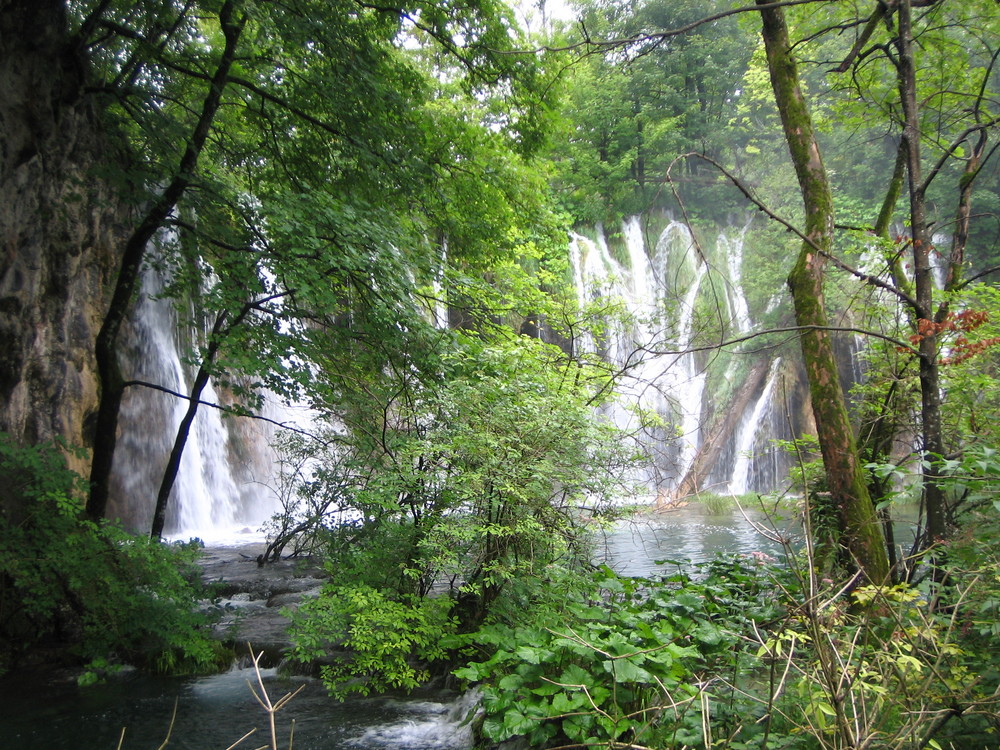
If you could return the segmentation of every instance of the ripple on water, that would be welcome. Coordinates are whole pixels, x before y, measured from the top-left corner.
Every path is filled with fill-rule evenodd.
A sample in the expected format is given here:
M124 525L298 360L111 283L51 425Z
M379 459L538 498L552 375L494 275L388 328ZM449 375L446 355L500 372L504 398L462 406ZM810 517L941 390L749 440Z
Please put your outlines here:
M223 674L193 678L160 678L136 673L104 685L79 688L72 684L31 683L22 678L0 681L0 747L21 750L108 750L117 747L122 728L126 729L123 750L148 750L159 746L167 735L175 702L177 709L168 747L172 750L205 750L228 747L247 732L256 728L255 737L239 746L258 747L269 742L267 716L254 698L248 683L257 684L253 670L237 668ZM277 716L279 747L287 747L293 720L295 750L432 750L459 750L470 746L467 732L454 713L462 702L454 693L427 693L413 700L384 697L333 702L318 681L306 678L281 679L273 670L263 670L265 685L273 701L305 684L304 688Z

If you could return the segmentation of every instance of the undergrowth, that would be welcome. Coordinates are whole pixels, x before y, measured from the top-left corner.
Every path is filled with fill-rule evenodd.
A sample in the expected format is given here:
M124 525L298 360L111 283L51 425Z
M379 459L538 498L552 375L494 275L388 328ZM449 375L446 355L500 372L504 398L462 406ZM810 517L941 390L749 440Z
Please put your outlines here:
M230 656L210 637L208 617L196 607L203 594L195 565L201 547L198 543L166 545L129 533L114 523L94 523L83 516L82 480L68 469L57 445L22 446L0 435L0 483L3 487L0 518L0 671L27 660L38 661L41 654L90 666L81 679L85 682L97 680L123 662L154 671L174 673L205 671L228 662Z

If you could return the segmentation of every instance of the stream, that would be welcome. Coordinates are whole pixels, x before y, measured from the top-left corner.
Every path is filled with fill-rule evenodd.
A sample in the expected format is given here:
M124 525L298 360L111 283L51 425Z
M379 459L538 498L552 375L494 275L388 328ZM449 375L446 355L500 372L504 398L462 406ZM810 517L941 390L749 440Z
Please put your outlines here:
M250 749L270 744L267 716L252 694L248 683L257 684L253 667L241 667L221 674L195 678L165 678L133 673L113 678L108 684L79 688L72 684L26 684L24 679L0 683L0 746L8 750L116 750L124 728L123 750L156 750L169 735L170 750L224 750L256 727L254 734L237 747ZM271 668L261 672L272 702L303 685L303 689L275 717L279 747L289 747L289 732L294 721L294 750L418 750L467 748L471 743L469 731L461 723L470 706L454 693L428 692L400 698L384 697L333 702L317 680L305 678L279 678ZM176 699L177 711L172 731L170 725Z

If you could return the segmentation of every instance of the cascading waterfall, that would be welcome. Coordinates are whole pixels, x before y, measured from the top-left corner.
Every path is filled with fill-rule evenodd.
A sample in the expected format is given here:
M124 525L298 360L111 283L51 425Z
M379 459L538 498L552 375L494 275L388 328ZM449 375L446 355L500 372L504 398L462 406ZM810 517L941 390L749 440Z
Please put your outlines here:
M749 332L752 327L752 323L742 281L743 250L747 233L751 225L749 220L736 237L731 239L725 232L720 233L717 244L719 251L726 260L729 277L729 282L726 286L729 311L737 334L743 334Z
M681 436L682 446L680 466L682 474L690 468L700 445L700 427L702 419L702 402L707 374L703 369L699 371L693 353L688 352L691 342L695 304L706 269L705 264L699 264L694 280L683 300L680 312L679 332L676 344L677 350L684 353L680 361L681 382L677 384L679 393L677 400L681 411Z
M274 461L269 445L272 431L261 423L251 423L244 419L223 419L221 410L202 404L193 423L168 507L166 530L169 537L229 538L244 529L255 530L273 513L272 472ZM113 497L109 512L135 531L149 530L157 491L181 419L187 408L187 399L137 384L127 389L120 416L122 435L115 454ZM142 294L135 308L125 360L130 379L157 386L176 394L189 394L193 376L181 353L186 350L173 300L162 296L166 283L162 272L150 266L143 270ZM200 400L212 404L224 403L222 398L210 381Z
M780 371L781 358L777 358L771 363L764 390L754 404L752 411L743 415L736 439L736 457L728 487L728 492L735 495L741 495L761 488L754 485L752 472L757 454L761 429L770 414L776 385Z
M743 335L754 327L742 282L743 244L751 222L734 231L719 232L713 256L728 274L724 279L707 263L685 223L668 221L649 253L639 217L631 217L623 223L621 238L627 267L611 254L603 227L598 225L595 240L574 233L569 251L580 304L602 299L620 299L629 315L599 342L583 339L574 344L605 357L628 372L620 385L618 403L605 407L605 414L621 428L636 435L650 465L636 480L661 497L671 492L694 467L709 438L722 441L716 452L722 465L697 471L699 475L723 476L720 486L739 491L770 490L783 472L769 443L777 427L774 408L776 384L780 381L781 359L772 363L761 393L747 396L741 420L734 422L728 437L705 435L705 427L713 420L721 423L720 413L728 405L715 403L715 394L707 393L707 359L694 351L696 311L700 299L719 300L729 320L725 322L728 331ZM639 429L635 406L640 412L657 413L664 427ZM735 359L730 361L723 378L733 382L739 369ZM716 295L721 280L726 293Z
M572 235L570 254L580 303L585 304L598 300L616 298L624 303L629 314L626 323L613 327L613 332L601 343L585 339L574 344L601 354L619 365L629 364L629 374L621 385L621 400L606 409L606 415L625 431L639 431L633 404L659 415L665 425L675 425L682 439L674 439L672 429L658 428L644 431L641 441L651 460L651 470L637 480L657 490L685 471L698 449L705 374L699 370L695 356L687 351L692 340L695 303L707 268L694 251L693 240L685 225L672 221L661 234L652 259L647 252L638 217L631 217L623 226L628 268L611 256L602 226L598 226L595 241L577 234ZM655 355L650 352L669 349L671 354Z
M584 305L613 299L623 302L628 314L599 337L584 336L572 346L598 354L628 370L618 403L606 407L605 416L637 436L650 461L635 479L654 493L672 491L695 463L709 438L704 428L724 408L707 389L706 358L690 351L696 333L695 310L709 287L718 290L718 267L726 268L725 294L716 296L727 313L729 331L748 332L753 325L742 281L743 243L749 224L719 235L713 255L720 263L709 265L685 224L669 220L649 250L639 217L631 217L622 226L620 262L611 251L602 225L593 239L572 234L569 251L579 302ZM195 535L219 540L245 527L254 530L278 508L272 427L244 419L223 419L219 410L202 405L194 423L168 509L167 530L172 537ZM116 483L111 511L136 530L146 530L151 520L153 502L186 400L144 386L129 387L121 416L123 428L115 465ZM172 300L161 298L166 279L151 267L144 274L144 293L137 307L125 360L132 365L130 377L179 394L188 394L193 374L182 358L187 349ZM780 478L781 466L761 466L768 459L760 449L773 429L775 392L780 366L774 363L761 394L748 402L740 426L728 437L712 474L715 482L733 491L766 490ZM311 414L272 403L266 415L280 422L309 423ZM639 425L636 407L659 416L660 426ZM226 399L210 383L201 398L209 403ZM446 310L432 310L440 325ZM735 379L731 363L724 378Z

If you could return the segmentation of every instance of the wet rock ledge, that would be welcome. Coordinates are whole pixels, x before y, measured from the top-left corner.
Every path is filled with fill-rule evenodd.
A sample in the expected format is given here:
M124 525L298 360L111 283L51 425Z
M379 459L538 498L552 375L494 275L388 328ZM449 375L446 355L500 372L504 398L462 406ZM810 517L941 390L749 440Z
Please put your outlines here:
M286 559L260 566L256 558L266 550L264 543L227 547L207 547L200 562L204 582L210 586L215 598L212 606L220 609L222 615L216 626L216 635L239 653L246 652L248 644L257 652L265 652L264 661L271 665L278 664L291 645L288 634L289 618L281 612L286 609L294 610L304 601L317 595L326 578L324 571L315 560L307 558Z

